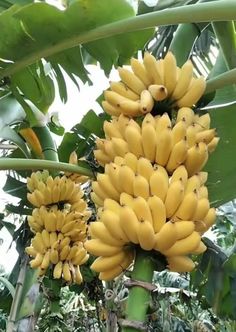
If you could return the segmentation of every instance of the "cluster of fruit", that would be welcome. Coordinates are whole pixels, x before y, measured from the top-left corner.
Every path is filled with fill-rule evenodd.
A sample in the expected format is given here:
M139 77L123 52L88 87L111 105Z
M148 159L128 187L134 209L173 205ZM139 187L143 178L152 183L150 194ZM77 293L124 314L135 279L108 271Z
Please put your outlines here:
M193 78L193 64L188 60L181 69L177 67L174 56L169 52L163 60L157 60L147 52L142 63L134 59L130 60L133 73L123 68L118 69L122 82L111 83L111 90L104 92L105 100L103 106L106 112L113 116L111 121L104 121L105 139L96 140L97 149L93 152L100 165L104 166L104 174L97 174L97 180L92 183L93 191L90 196L98 207L97 221L90 224L89 233L91 238L85 242L85 248L92 254L98 257L90 267L99 273L99 278L103 280L112 280L132 263L137 245L147 251L159 252L166 258L167 266L171 271L184 272L191 271L195 265L190 255L203 253L207 249L201 239L201 235L211 227L215 220L215 209L210 207L206 185L207 173L201 171L208 159L209 153L213 152L219 142L215 129L210 129L210 114L199 115L194 113L190 107L198 101L205 89L205 82L203 78ZM162 100L171 117L166 113L157 116L157 111L161 112L161 104ZM137 121L133 118L142 115Z
M174 56L171 52L167 53L164 59L156 60L154 56L146 52L143 59L143 63L136 59L132 58L130 63L132 72L125 68L117 68L122 82L111 82L110 89L104 92L105 101L102 102L103 107L106 112L113 116L119 116L121 113L131 117L135 117L152 111L157 103L164 101L173 105L179 108L184 107L192 107L200 98L204 92L206 83L204 77L195 78L193 75L193 65L189 59L180 69L176 64L176 60Z
M31 245L24 250L33 258L30 262L30 267L39 269L39 275L45 274L48 268L52 266L53 274L53 278L58 279L62 278L68 282L82 283L82 276L80 270L80 266L86 262L89 256L84 246L84 241L86 240L87 226L87 221L92 213L87 210L87 205L83 198L83 192L78 184L77 185L70 179L65 176L52 178L47 171L32 173L31 177L27 179L27 186L30 192L27 195L29 202L37 208L33 209L32 215L28 217L28 223L32 232L35 234L31 241Z

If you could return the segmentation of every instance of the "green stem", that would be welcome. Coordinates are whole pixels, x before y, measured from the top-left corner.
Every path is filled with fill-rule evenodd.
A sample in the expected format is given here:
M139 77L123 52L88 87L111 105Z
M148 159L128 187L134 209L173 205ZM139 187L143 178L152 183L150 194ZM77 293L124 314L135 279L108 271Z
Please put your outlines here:
M45 159L54 161L58 162L58 158L57 149L52 137L51 133L47 126L44 126L40 127L34 127L32 128L37 136L41 144L44 156Z
M235 31L234 24L233 20L228 22L213 22L212 24L214 31L215 34L219 42L220 46L226 65L227 65L228 69L232 69L236 67L236 36Z
M66 163L58 162L49 160L35 159L23 159L19 158L15 159L11 158L0 158L0 170L37 170L44 169L53 170L57 170L67 172L77 173L83 175L93 178L94 176L93 172L89 169L74 165Z
M135 321L145 323L147 311L150 304L151 296L150 291L142 287L138 286L133 286L130 290L127 304L126 313L126 320L131 321ZM142 250L138 250L136 256L135 263L131 278L134 280L142 281L150 283L152 282L153 275L154 269L154 263L150 253ZM139 331L141 330L131 327L123 327L122 332L132 332Z
M207 81L206 90L205 89L205 94L212 92L216 90L224 87L228 85L236 84L236 69L231 69L233 70L228 71L213 78Z
M92 30L82 33L65 40L63 40L57 44L32 53L26 57L14 63L1 71L0 78L7 77L15 73L42 58L46 58L62 51L79 45L85 43L120 34L149 28L157 26L196 22L222 21L235 20L236 2L231 0L221 0L223 1L210 2L178 7L156 12L141 15L107 24Z

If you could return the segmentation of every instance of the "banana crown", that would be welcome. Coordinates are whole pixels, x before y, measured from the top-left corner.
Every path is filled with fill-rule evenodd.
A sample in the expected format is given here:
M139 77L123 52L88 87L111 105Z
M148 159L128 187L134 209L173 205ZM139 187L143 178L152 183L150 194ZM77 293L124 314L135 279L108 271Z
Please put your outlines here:
M49 268L52 269L53 278L58 279L62 278L69 283L74 282L80 284L83 280L80 270L80 266L88 260L89 256L84 246L84 243L87 237L87 221L91 215L91 211L87 210L87 205L83 198L83 192L78 184L65 176L52 178L46 171L33 173L27 180L27 186L30 191L27 196L30 203L36 207L32 210L32 215L27 218L30 229L35 234L31 241L31 245L25 249L26 253L31 257L30 266L38 269L40 275L44 275Z

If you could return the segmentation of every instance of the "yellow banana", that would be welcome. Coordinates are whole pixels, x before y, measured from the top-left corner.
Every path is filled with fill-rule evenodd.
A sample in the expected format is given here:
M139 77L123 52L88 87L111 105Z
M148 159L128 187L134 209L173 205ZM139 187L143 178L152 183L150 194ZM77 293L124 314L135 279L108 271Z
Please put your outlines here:
M188 90L186 92L183 97L180 98L177 102L178 107L192 107L200 98L203 94L205 90L206 84L205 78L202 76L201 76L197 78L193 78Z
M108 257L99 257L96 259L95 260L90 267L93 270L97 272L101 272L103 271L110 270L120 265L123 261L125 258L126 254L127 253L123 250L116 254Z
M117 120L117 124L120 132L123 138L125 138L125 132L126 128L129 123L130 119L129 117L123 114L120 114L120 115Z
M196 145L189 149L187 155L185 163L184 163L190 177L191 176L198 172L203 168L206 163L208 159L208 153L207 146L205 143L201 142L199 143L196 144Z
M198 190L198 197L199 199L204 198L208 198L208 190L206 186L201 186Z
M134 178L133 183L133 193L135 197L141 196L142 197L147 200L150 195L149 189L149 185L148 180L144 177L140 175L136 175Z
M168 92L165 86L163 85L153 84L148 87L148 90L155 101L161 101L167 98Z
M91 192L90 195L93 202L98 206L103 206L103 199L102 199L93 192Z
M95 158L100 165L104 166L105 164L110 162L111 160L109 156L101 150L95 150L93 151L94 153Z
M152 165L150 161L151 160L146 158L140 157L137 162L137 174L138 174L146 178L147 181L149 181L150 177L153 173L154 171Z
M159 166L153 173L150 177L149 182L151 195L155 195L157 196L164 202L168 190L169 182L168 173L167 175L166 170L164 174L161 170Z
M196 143L198 143L202 141L206 143L207 144L209 144L213 138L214 138L216 133L216 129L214 128L212 129L204 130L200 132L199 131L196 135Z
M188 178L188 174L186 168L182 165L178 167L177 167L173 173L170 180L170 184L176 181L181 179L184 186L186 185Z
M173 145L174 145L180 141L185 138L187 129L186 125L185 120L180 120L182 121L177 122L174 126L172 130L173 141Z
M102 101L102 106L105 112L110 115L113 116L119 116L121 114L121 110L120 107L118 107L112 104L105 100L106 101Z
M68 262L64 262L62 268L63 277L65 281L70 282L72 279L72 277L69 264Z
M151 113L147 113L143 119L142 124L142 129L145 125L150 124L155 128L156 124L155 118L154 117Z
M169 249L170 247L174 245L174 244L177 240L177 236L175 223L172 223L171 221L167 221L160 230L159 233L155 234L155 238L156 242L154 248L156 250L162 252L165 250Z
M196 221L195 224L195 231L200 232L198 233L202 234L207 231L207 227L205 223L202 221Z
M57 264L59 260L59 255L57 250L56 249L52 249L50 252L50 260L52 264Z
M127 69L119 67L118 68L118 72L121 79L130 89L139 95L140 95L142 91L146 89L146 87L142 81L133 73Z
M178 110L176 122L177 123L184 120L184 122L186 123L186 127L187 126L191 125L194 121L194 113L192 109L188 107L182 107Z
M174 216L175 219L186 220L192 220L192 218L196 210L198 201L197 195L195 190L191 192L187 193L184 197L179 207L175 213Z
M175 144L172 149L167 163L166 166L166 168L169 173L173 173L176 168L184 162L187 156L188 147L187 144L186 139L182 139L182 140Z
M67 257L70 251L70 247L71 248L69 245L65 245L62 249L59 254L59 257L60 261L64 261Z
M142 145L142 138L141 134L136 127L129 125L128 125L125 132L126 141L127 141L130 152L131 152L138 157L142 156L144 155Z
M42 235L42 239L46 248L50 248L50 237L49 233L45 228L41 233Z
M62 227L61 232L61 233L65 234L75 229L76 227L77 221L75 220L70 221L69 223L67 223Z
M211 121L209 113L207 113L199 117L196 121L202 128L202 129L207 130L210 128L210 123Z
M193 220L196 221L200 221L204 219L208 212L210 208L209 200L206 198L202 198L198 200L197 207L193 216Z
M167 266L170 271L181 273L186 272L191 272L195 267L195 265L193 261L189 257L185 256L174 256L170 257L167 257Z
M134 197L124 192L122 192L120 196L120 205L123 206L128 206L132 207L133 203Z
M154 56L147 52L145 52L143 60L143 63L145 67L149 77L150 77L152 82L155 84L163 84L163 83L160 72L158 67L157 62Z
M112 142L111 140L113 147L113 149L116 155L123 157L124 157L127 152L129 151L127 142L123 139L119 138L112 138Z
M101 240L97 239L90 239L92 240L87 240L84 244L85 249L90 253L93 255L98 256L103 256L105 257L113 255L117 253L122 250L122 244L119 246L114 246L107 244L103 243Z
M122 239L118 240L112 236L103 222L91 222L89 226L89 231L91 235L91 237L95 239L97 238L101 240L103 242L107 244L112 245L119 246L125 243Z
M123 167L122 165L119 171L119 180L122 191L127 193L131 195L133 195L133 182L135 178L135 174L134 173L131 169L131 168L125 165Z
M45 253L47 248L45 247L44 242L42 238L42 234L38 232L37 232L33 239L32 239L31 243L34 249L38 252L43 254Z
M136 174L137 168L138 159L136 155L130 152L129 152L125 154L124 159L125 165L126 165L131 168L132 171L133 169L134 174L135 172Z
M77 265L81 265L83 264L88 260L89 256L87 253L87 252L83 247L81 248L80 248L76 256L72 258L71 262L73 263L71 264Z
M191 176L187 181L185 188L185 195L189 193L194 191L198 191L198 189L199 189L201 185L200 178L198 175L198 174Z
M56 215L56 229L59 233L60 232L62 227L63 227L65 219L65 218L64 214L60 211L58 211Z
M196 249L199 245L201 240L199 233L194 231L192 234L187 237L183 239L177 241L167 250L163 251L163 254L166 256L173 256L186 255L190 253Z
M152 162L156 161L155 160L156 153L156 149L157 135L155 129L151 123L149 124L144 125L146 126L142 126L142 143L144 155L146 158Z
M155 244L156 239L155 238L154 230L151 223L149 221L145 220L141 221L140 220L139 225L137 231L138 238L139 244L143 250L147 250L148 251L153 249Z
M43 254L38 252L36 255L36 257L30 261L30 267L33 268L38 268L41 264L43 260L44 256Z
M35 247L30 246L28 247L27 248L26 246L25 251L29 256L36 257L37 253L37 251L33 248Z
M53 278L56 279L60 279L62 275L62 268L63 264L60 260L55 266L53 270Z
M113 122L105 121L104 121L103 125L103 129L105 133L106 138L109 139L113 137L120 138L122 138L122 136L117 125L116 126L116 122L112 121Z
M118 215L114 212L111 210L106 210L102 213L101 218L101 220L104 224L112 236L116 239L120 241L124 241L126 243L130 241L128 239L121 227L120 222L119 215Z
M185 94L188 89L192 79L193 75L193 65L190 59L186 62L185 62L183 66L181 67L177 83L171 96L174 100L177 100L181 98Z
M42 269L46 270L50 264L50 251L48 250L45 254L42 261L41 266L40 264L41 269Z
M216 148L219 142L220 138L218 137L214 137L209 143L207 146L208 148L209 153L212 153Z
M154 106L154 101L152 96L149 90L144 90L141 92L140 99L140 111L143 115L144 114L151 112Z
M175 57L172 52L168 51L166 55L165 54L163 65L164 63L164 85L167 89L168 93L168 96L170 96L174 90L176 86L177 80L177 68L176 61Z
M131 58L130 65L131 63L131 67L135 75L143 82L145 86L149 86L152 82L152 79L148 73L144 65L138 60L134 58Z
M116 190L120 192L121 190L121 188L119 180L119 174L120 166L119 166L114 163L110 163L105 165L105 175L106 173L109 177L111 183Z
M198 130L198 129L195 123L192 123L192 124L188 126L186 133L186 137L189 148L190 147L194 146L194 145L196 142L196 138Z
M151 212L153 225L154 232L157 233L161 230L162 226L165 224L166 220L166 211L165 206L163 202L159 197L155 196L152 196L148 198L148 201L147 201Z
M152 215L148 204L146 200L142 197L138 196L140 197L134 198L132 206L132 208L136 215L139 221L146 220L150 222L151 224L153 223L152 219Z
M110 82L110 86L111 90L121 95L122 96L134 101L138 100L139 99L139 95L127 87L124 83L120 82Z
M123 206L121 209L120 214L120 224L124 233L129 240L131 242L137 244L139 243L138 235L139 221L135 213L131 207L127 206Z
M203 242L201 240L199 244L194 250L192 250L191 254L195 254L197 255L201 254L207 250L207 248Z
M105 151L105 149L104 144L106 140L104 139L97 138L97 139L95 140L96 146L98 149L103 151L104 153Z
M42 147L40 142L36 134L32 128L23 128L19 130L20 135L22 136L28 145L29 147L36 155L37 156L42 158L43 154Z
M181 180L179 180L174 182L169 186L165 200L166 214L167 218L169 218L173 216L178 209L183 199L184 195L184 188L183 184Z
M81 284L83 282L83 278L81 273L80 268L81 267L77 266L75 268L75 275L74 279L77 284Z
M210 208L208 212L203 221L206 225L208 230L215 222L216 218L216 212L214 208Z
M104 200L104 210L109 210L116 214L117 215L119 215L120 209L121 208L119 203L116 201L109 198L108 198Z
M134 101L127 99L126 100L122 100L120 103L120 107L123 113L124 114L131 117L135 117L142 114L140 110L140 101Z
M98 174L97 179L98 184L103 192L107 195L105 196L115 200L119 200L119 196L120 196L118 191L117 188L114 187L110 180L109 176L106 174L100 174L102 173Z
M70 250L66 258L67 261L69 261L73 259L75 257L76 257L79 251L79 247L77 245L73 245L70 249Z
M155 159L156 163L162 166L166 166L167 163L172 149L172 132L170 128L167 128L161 132L159 137L157 138L156 153Z
M116 156L116 152L115 152L113 144L111 140L108 140L104 142L105 152L108 156L109 156L110 160L114 160L115 156Z
M100 199L105 200L103 199L107 198L107 194L104 192L100 186L97 181L93 181L92 184L92 188L95 193Z
M193 221L187 220L189 221L179 221L175 223L175 224L177 239L178 240L185 238L192 234L192 233L195 229L195 223Z
M56 246L57 243L58 245L60 240L58 240L59 234L60 234L59 232L58 236L56 232L50 232L50 247L53 248Z
M157 118L158 120L156 124L156 131L158 138L162 132L163 131L167 129L167 128L171 128L171 121L169 116L168 113L165 112L160 118Z

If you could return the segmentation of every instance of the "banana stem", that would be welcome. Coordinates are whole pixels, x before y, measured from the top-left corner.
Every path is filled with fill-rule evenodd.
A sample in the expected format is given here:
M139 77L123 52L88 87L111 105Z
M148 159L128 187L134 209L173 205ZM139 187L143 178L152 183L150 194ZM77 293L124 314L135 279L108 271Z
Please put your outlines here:
M196 4L167 9L165 10L141 15L104 25L83 33L76 32L73 36L62 41L54 45L35 52L20 60L10 65L5 69L1 71L0 78L7 77L12 75L29 65L34 63L41 58L46 58L62 51L85 43L120 34L164 25L197 22L221 21L234 20L235 18L236 3L231 0L226 0L222 1L216 1Z
M67 172L77 173L83 175L85 175L89 177L94 178L94 176L93 172L89 169L74 165L66 163L48 160L36 159L22 159L4 158L0 158L0 170L41 170L39 169L55 170Z
M236 84L236 69L232 69L209 80L207 80L205 94L215 91L217 89L223 88L224 87L228 85Z
M44 155L44 159L58 162L58 158L57 149L55 144L52 138L50 131L47 126L43 126L41 127L34 127L33 129L37 136L41 144L43 153Z
M145 323L147 311L150 304L151 296L150 290L139 286L134 286L130 289L129 293L126 311L126 321L133 321L143 323ZM154 269L154 262L149 252L141 250L137 250L135 262L134 267L131 278L134 280L150 283L152 282L153 275ZM124 326L121 332L140 332L140 329L133 327Z

